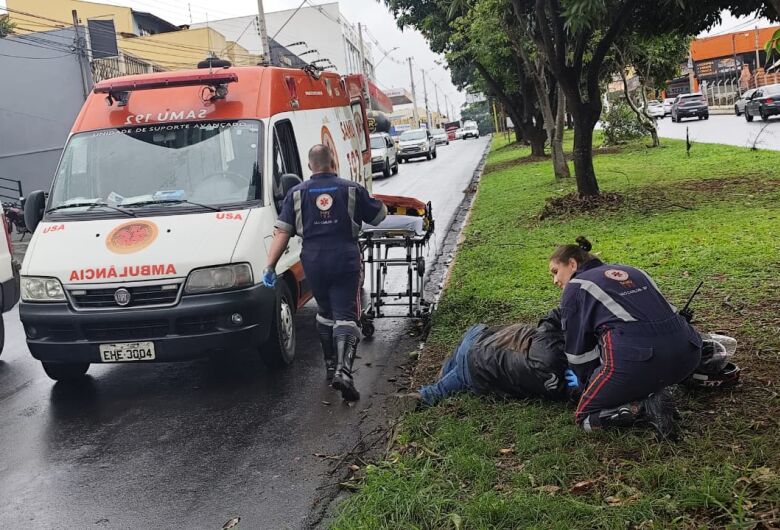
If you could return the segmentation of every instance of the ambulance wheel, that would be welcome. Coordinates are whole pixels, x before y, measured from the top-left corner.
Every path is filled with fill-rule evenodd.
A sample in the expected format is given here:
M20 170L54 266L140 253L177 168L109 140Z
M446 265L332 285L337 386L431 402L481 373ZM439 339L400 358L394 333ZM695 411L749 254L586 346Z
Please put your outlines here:
M88 370L89 366L89 363L68 363L46 362L42 361L42 365L45 372L50 378L56 381L74 381L84 376Z
M382 172L384 178L389 178L391 175L391 170L388 159L386 159L385 162Z
M393 167L392 168L392 173L393 175L397 175L399 170L399 162L397 158L396 161Z
M365 338L372 338L375 332L375 327L372 319L370 319L364 315L361 318L361 325L362 333Z
M276 305L269 335L265 343L261 345L261 354L265 363L272 367L281 367L291 364L295 356L296 338L294 317L295 307L291 293L284 281L280 279L277 284L276 291Z

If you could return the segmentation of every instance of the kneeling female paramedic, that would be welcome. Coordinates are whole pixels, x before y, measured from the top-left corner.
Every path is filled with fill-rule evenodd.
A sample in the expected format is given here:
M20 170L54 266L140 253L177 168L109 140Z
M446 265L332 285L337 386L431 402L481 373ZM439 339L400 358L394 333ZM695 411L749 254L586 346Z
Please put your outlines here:
M570 368L566 373L568 385L576 393L581 392L574 420L587 431L608 426L650 423L663 438L673 435L676 410L665 387L678 383L690 375L700 362L701 337L664 297L648 274L639 269L624 265L604 263L589 252L593 246L583 237L578 237L576 245L559 246L550 258L549 269L555 284L563 290L561 306L566 355Z

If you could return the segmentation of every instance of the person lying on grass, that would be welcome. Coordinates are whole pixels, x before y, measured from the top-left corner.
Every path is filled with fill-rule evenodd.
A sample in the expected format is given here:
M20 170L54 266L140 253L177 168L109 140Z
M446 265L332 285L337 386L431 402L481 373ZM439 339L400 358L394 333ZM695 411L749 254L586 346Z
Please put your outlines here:
M592 243L580 236L576 245L560 245L550 257L549 270L555 284L563 290L561 305L561 320L565 338L565 354L570 367L566 371L567 386L580 396L574 420L587 431L610 426L621 426L650 423L663 438L674 436L676 410L667 388L688 378L700 363L702 338L664 297L651 277L641 269L619 264L606 264L590 253Z
M473 325L465 334L453 353L444 363L438 379L434 384L422 387L413 396L426 405L433 405L445 398L463 392L519 398L535 396L557 399L566 397L567 390L563 375L567 365L563 352L564 342L559 309L553 309L536 325L517 324L493 327L482 324Z

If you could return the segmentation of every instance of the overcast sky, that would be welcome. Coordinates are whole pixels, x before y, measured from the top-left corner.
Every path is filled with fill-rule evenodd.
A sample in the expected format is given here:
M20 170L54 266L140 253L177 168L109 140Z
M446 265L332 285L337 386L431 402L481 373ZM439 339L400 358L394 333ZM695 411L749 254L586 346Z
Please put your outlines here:
M415 82L417 90L418 103L422 106L423 94L420 69L426 70L429 82L429 105L432 111L437 107L431 80L438 85L440 92L440 103L444 112L444 94L447 94L456 109L465 101L465 94L458 93L451 82L442 57L432 53L426 42L418 32L410 29L401 32L383 2L374 0L339 0L341 11L345 18L355 24L362 22L384 50L388 51L396 47L384 60L382 53L374 47L374 62L379 65L376 74L381 88L409 87L409 72L406 57L413 57L415 62ZM92 0L101 3L129 6L137 10L150 12L175 24L183 24L253 14L257 13L257 0L231 0L219 2L211 2L204 0ZM730 31L769 25L768 21L752 17L734 18L727 11L723 15L723 23L709 30L705 35L726 33ZM266 12L296 8L301 4L301 0L263 0ZM5 0L0 0L0 8L5 7ZM311 0L316 3L328 3L322 0Z

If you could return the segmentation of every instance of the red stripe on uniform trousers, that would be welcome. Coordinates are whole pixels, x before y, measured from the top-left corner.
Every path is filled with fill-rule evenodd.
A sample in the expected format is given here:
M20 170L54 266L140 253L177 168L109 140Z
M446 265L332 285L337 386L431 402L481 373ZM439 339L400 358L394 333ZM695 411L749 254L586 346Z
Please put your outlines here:
M593 399L609 380L612 376L614 372L614 360L611 336L612 332L610 329L605 335L604 343L606 352L605 359L605 365L602 370L583 394L579 404L575 413L575 420L581 416L583 410ZM592 394L588 395L588 393L598 382L598 386L594 389ZM606 373L603 378L600 377Z

